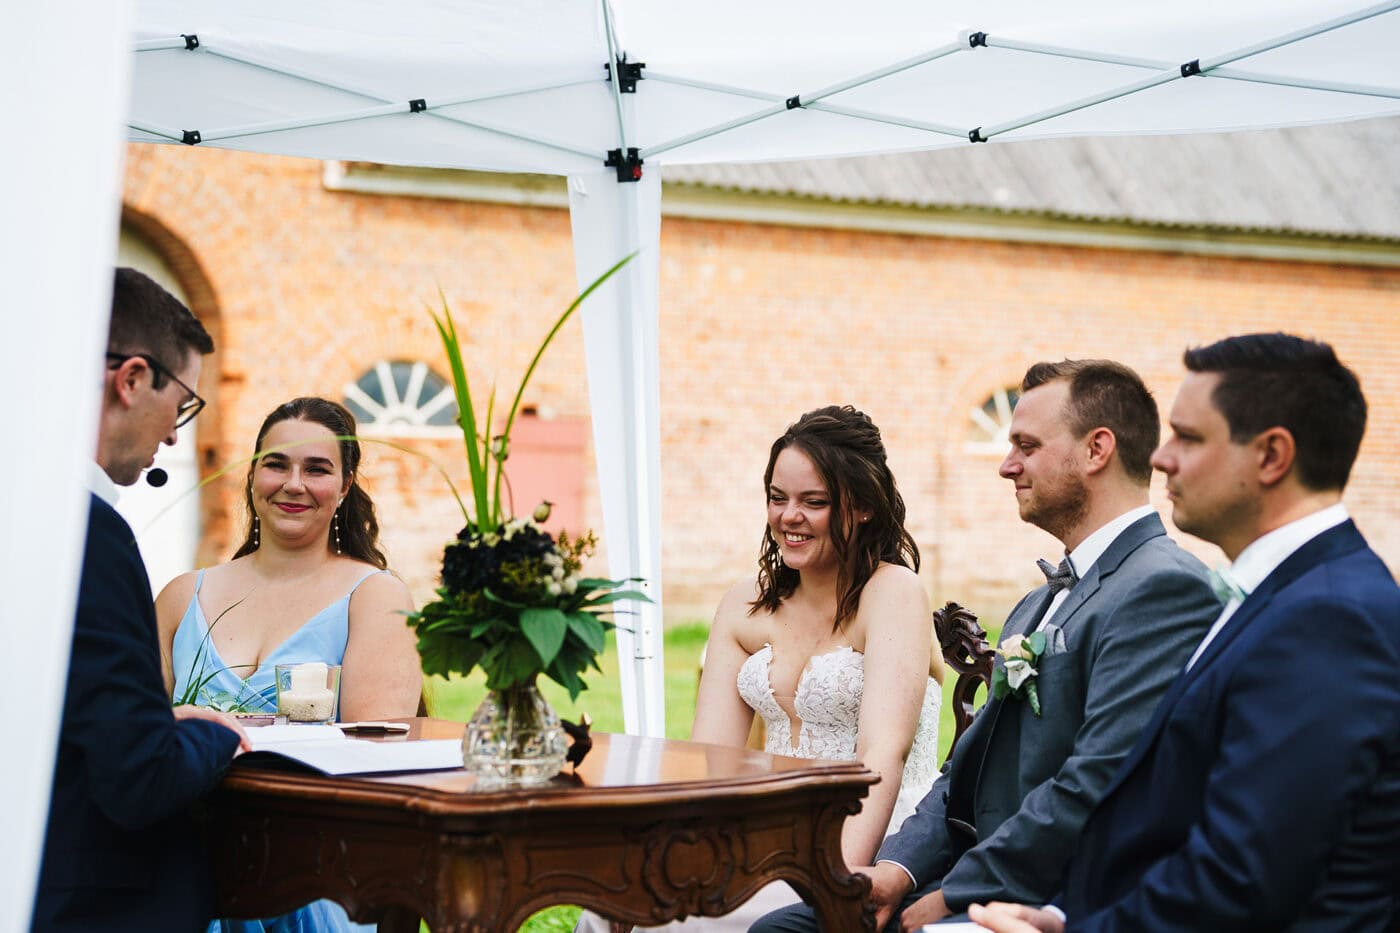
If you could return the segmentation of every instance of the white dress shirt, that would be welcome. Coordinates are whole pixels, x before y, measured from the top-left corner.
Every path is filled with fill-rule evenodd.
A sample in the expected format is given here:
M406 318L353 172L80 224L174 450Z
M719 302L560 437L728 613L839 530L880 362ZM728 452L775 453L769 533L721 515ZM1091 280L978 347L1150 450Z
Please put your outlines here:
M118 487L106 472L95 462L91 462L87 484L89 491L97 495L115 509L120 495Z
M1348 520L1349 516L1345 504L1339 503L1294 521L1257 538L1244 549L1230 566L1231 573L1246 594L1251 593L1282 563L1305 544L1324 532ZM1187 671L1191 668L1235 613L1242 601L1233 597L1225 606L1186 665Z
M1122 514L1106 523L1087 537L1067 556L1077 576L1082 578L1123 531L1138 520L1155 512L1151 505L1143 505ZM1056 614L1067 598L1072 588L1057 591L1036 629L1041 628Z

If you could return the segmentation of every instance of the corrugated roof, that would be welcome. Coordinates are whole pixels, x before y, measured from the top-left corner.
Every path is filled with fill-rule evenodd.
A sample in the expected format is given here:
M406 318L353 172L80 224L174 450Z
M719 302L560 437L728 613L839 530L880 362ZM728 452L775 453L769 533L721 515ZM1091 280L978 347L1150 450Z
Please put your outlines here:
M967 146L929 151L858 158L751 164L666 166L666 182L848 202L939 208L967 208L1160 225L1294 233L1400 241L1400 117L1330 125L1234 133L1144 137L1090 137Z

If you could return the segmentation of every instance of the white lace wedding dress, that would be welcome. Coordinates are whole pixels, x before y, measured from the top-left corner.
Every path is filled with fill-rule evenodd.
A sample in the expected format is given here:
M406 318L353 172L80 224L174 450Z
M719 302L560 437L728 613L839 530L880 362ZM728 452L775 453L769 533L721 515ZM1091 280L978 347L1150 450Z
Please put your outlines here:
M793 741L793 724L774 696L769 677L773 648L766 644L743 663L736 678L740 696L763 718L766 730L765 752L772 754L831 760L854 760L858 722L865 678L864 655L848 646L811 658L799 679L793 707L800 720L797 739ZM914 810L937 776L937 743L942 694L939 684L930 676L887 832L894 832ZM763 914L799 900L797 894L784 882L769 884L732 913L718 918L694 918L658 928L670 931L743 932ZM586 911L576 931L607 933L608 923Z

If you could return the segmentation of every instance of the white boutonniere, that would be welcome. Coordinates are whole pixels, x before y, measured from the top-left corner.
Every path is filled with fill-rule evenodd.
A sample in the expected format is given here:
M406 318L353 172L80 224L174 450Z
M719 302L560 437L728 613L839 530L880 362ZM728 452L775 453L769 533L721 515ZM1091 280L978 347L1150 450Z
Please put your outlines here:
M1026 700L1037 718L1042 714L1035 679L1038 674L1038 666L1047 649L1047 641L1044 632L1035 632L1027 636L1015 635L1007 639L997 650L1004 660L1004 666L994 669L991 685L992 695L998 699L1011 695Z

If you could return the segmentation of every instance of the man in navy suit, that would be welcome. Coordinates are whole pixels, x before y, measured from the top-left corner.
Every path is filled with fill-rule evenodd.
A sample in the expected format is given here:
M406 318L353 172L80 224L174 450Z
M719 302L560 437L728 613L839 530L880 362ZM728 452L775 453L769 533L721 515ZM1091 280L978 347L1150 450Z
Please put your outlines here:
M34 931L198 930L213 913L211 888L188 809L214 786L245 740L238 724L227 715L192 707L173 708L164 689L151 590L132 530L113 508L118 485L132 485L151 464L160 443L174 444L176 428L190 420L204 404L194 392L203 355L213 350L212 340L197 319L176 299L142 273L120 268L116 274L88 528L48 823L33 921Z
M1220 546L1232 563L1219 582L1225 607L1164 699L1088 822L1055 909L997 905L971 910L972 918L995 930L1187 930L1394 931L1400 858L1400 589L1348 517L1340 498L1365 429L1366 405L1357 380L1327 345L1278 333L1230 338L1186 353L1187 375L1171 413L1172 436L1152 457L1166 481L1177 526Z

